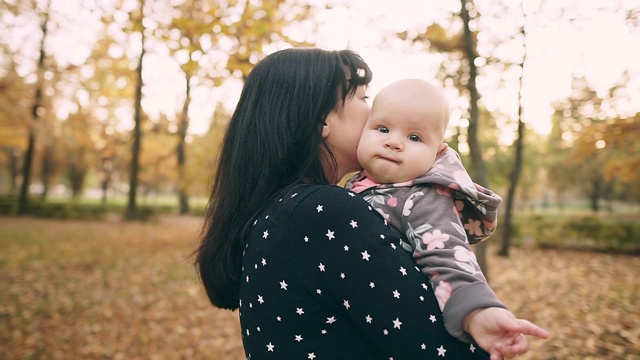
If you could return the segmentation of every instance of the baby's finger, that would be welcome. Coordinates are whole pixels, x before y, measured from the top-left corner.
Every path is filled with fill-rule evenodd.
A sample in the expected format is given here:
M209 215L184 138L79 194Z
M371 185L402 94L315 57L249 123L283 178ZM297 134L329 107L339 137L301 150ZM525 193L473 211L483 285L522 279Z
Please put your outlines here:
M499 350L494 347L491 351L490 354L490 360L504 360L504 358L502 354Z
M491 353L490 360L498 360L509 359L513 357L514 356L509 349L509 347L510 346L497 343L494 346Z
M510 359L518 355L526 353L529 349L529 345L527 340L525 336L520 334L510 339L508 342L500 341L496 342L492 350L494 350L506 359Z
M516 321L520 330L518 331L525 335L529 335L534 336L545 339L549 338L549 333L544 329L534 324L527 320L521 319L517 319Z

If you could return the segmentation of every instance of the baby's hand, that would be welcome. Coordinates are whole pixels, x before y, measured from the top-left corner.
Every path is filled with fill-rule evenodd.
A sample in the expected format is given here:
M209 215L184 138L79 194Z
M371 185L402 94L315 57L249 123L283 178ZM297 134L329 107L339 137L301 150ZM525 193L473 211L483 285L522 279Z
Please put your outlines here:
M468 315L465 319L464 327L465 331L471 335L480 347L489 353L491 360L496 360L509 359L528 351L529 347L528 341L524 335L530 335L545 339L550 336L547 331L526 320L517 318L509 311L503 308L491 307L478 310Z

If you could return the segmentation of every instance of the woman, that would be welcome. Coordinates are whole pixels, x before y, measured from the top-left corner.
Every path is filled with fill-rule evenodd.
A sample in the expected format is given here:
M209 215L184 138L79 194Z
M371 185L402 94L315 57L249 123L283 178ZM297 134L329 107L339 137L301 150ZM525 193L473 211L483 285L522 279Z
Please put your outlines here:
M334 185L346 174L360 169L356 154L358 140L369 112L365 92L372 75L370 69L358 55L350 51L327 51L316 49L288 49L270 55L255 67L247 79L224 140L203 231L203 240L196 252L196 264L209 299L217 307L234 310L239 308L244 348L248 358L351 359L433 359L445 357L452 359L489 358L476 346L457 341L445 331L440 311L427 278L419 272L375 210L354 193ZM512 355L527 351L527 342L518 340ZM470 317L462 326L480 334Z

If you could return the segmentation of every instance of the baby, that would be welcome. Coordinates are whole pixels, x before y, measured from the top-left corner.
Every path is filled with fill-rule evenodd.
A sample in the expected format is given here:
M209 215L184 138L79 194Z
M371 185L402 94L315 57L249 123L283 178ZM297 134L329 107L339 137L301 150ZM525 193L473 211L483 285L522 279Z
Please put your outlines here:
M486 308L499 309L487 313L495 314L507 322L511 320L529 323L525 320L516 319L498 299L487 283L469 246L481 242L494 232L497 222L497 209L502 200L497 194L474 183L462 165L459 155L443 141L449 118L449 110L446 100L437 88L425 81L414 79L397 81L381 90L374 100L369 118L363 130L357 151L358 159L364 170L357 174L347 182L347 187L363 196L385 219L400 236L403 248L412 253L420 269L429 276L449 332L460 340L470 342L472 338L465 327L467 315ZM504 345L505 336L497 336L488 342L475 341L489 352L498 339ZM514 334L506 341L513 345L521 334ZM496 321L492 316L481 316L483 322ZM533 332L535 336L545 337L546 333Z

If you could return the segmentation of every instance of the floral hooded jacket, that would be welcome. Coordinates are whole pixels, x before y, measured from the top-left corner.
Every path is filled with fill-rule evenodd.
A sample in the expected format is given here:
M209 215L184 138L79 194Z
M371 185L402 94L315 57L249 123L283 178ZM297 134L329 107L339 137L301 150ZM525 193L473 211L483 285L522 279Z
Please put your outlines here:
M400 233L403 248L411 253L420 269L429 276L445 320L447 329L452 335L464 341L471 341L470 336L464 332L462 325L465 316L477 309L488 307L505 307L490 288L469 246L483 241L494 232L497 224L497 209L502 200L499 195L473 182L463 165L459 156L453 149L449 148L435 162L431 169L420 177L408 182L389 184L378 184L367 178L366 171L358 173L347 182L347 187L359 194L377 210L394 230Z

